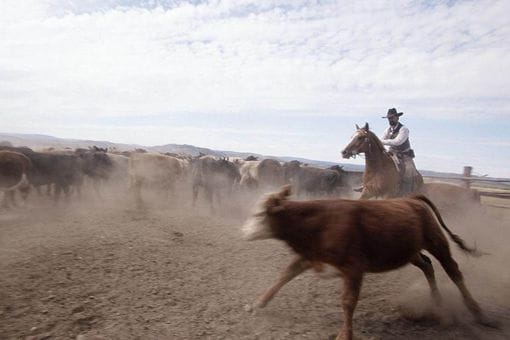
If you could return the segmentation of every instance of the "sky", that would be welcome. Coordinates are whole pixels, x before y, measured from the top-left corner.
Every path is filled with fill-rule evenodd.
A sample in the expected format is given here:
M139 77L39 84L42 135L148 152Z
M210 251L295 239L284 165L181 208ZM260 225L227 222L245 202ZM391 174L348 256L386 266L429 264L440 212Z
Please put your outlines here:
M400 121L410 129L410 141L416 155L415 162L418 169L461 173L464 166L473 166L473 174L510 178L510 4L508 0L450 1L371 1L233 0L218 1L140 0L1 0L0 5L0 132L45 134L63 138L87 139L146 145L187 144L221 150L250 152L276 156L290 156L353 164L364 164L363 158L344 160L339 153L349 142L357 125L367 123L380 137L388 123L382 118L392 106L404 114Z

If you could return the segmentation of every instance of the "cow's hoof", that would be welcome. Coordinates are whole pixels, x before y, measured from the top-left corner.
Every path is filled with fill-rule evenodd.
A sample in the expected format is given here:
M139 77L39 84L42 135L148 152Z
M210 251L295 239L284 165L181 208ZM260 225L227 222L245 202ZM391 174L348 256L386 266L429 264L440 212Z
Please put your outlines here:
M501 327L500 323L499 322L495 320L491 320L486 317L482 317L477 320L477 322L485 327L497 329Z

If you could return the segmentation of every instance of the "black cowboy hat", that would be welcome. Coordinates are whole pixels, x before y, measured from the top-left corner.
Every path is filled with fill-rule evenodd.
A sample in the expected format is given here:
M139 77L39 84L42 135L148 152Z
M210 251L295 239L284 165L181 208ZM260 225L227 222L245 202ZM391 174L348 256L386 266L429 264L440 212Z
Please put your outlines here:
M382 117L383 118L389 118L391 116L395 116L399 117L403 115L403 112L397 112L396 108L390 108L387 113L387 115Z

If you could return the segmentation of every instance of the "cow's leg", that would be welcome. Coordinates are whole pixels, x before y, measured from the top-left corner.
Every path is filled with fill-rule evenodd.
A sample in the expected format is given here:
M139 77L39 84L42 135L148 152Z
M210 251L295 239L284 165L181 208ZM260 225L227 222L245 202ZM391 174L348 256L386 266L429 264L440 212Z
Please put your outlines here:
M19 189L21 197L25 205L27 200L27 199L32 189L30 184L27 185Z
M143 207L143 201L141 192L144 181L143 177L138 177L136 176L132 178L132 183L131 181L132 186L131 189L133 193L134 197L134 201L137 208L139 208Z
M4 191L3 193L2 206L4 209L8 209L10 207L9 203L9 199L8 195L9 196L7 191Z
M199 186L197 184L193 184L192 189L192 205L195 206L199 190Z
M336 339L339 340L353 340L353 332L352 327L354 311L358 301L362 282L363 274L356 269L352 269L347 272L343 271L343 289L341 298L341 302L344 316L343 324Z
M423 254L419 253L411 260L411 263L422 270L428 282L431 292L431 294L437 306L440 306L442 301L441 295L438 289L436 281L433 267L430 258Z
M278 280L274 285L267 289L257 301L254 306L260 308L264 308L267 304L281 288L295 277L299 275L308 269L312 267L311 263L303 258L298 256L290 263L280 276Z
M166 195L166 199L169 200L173 200L175 197L175 184L174 179L170 179L167 184Z
M216 206L219 210L221 208L222 204L222 190L219 188L215 188L214 193L216 197Z
M70 194L70 190L71 188L69 184L66 184L62 186L64 193L65 194L67 199L69 199Z
M102 198L101 189L101 179L93 179L93 187L96 197L100 198L100 199ZM81 190L78 191L79 195L80 197L81 195ZM80 185L77 185L78 188L80 188Z
M62 189L62 186L60 184L56 183L54 185L54 200L55 204L59 200Z
M5 194L6 199L8 200L13 207L17 207L17 204L15 196L15 191L13 190L8 190Z
M82 183L76 183L75 186L78 198L80 201L82 198Z
M209 186L211 185L207 185L204 191L205 197L206 195L206 200L209 202L211 214L215 212L213 199L214 199L213 195L214 193L213 189Z
M465 285L462 273L460 271L457 263L452 257L449 249L447 245L429 250L438 260L450 278L456 285L461 293L465 304L470 311L474 316L478 322L484 325L493 327L495 324L488 320L477 303L474 299Z

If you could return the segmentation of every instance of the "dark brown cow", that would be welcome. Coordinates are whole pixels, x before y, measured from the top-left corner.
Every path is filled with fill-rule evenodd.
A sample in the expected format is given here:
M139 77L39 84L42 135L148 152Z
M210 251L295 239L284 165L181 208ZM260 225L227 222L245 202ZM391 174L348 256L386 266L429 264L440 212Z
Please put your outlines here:
M223 191L232 194L234 187L239 184L241 176L239 170L235 164L225 159L216 159L211 156L203 156L193 160L191 173L193 206L195 206L200 189L202 189L208 202L212 211L214 211L214 197L216 197L217 204L221 206L221 197Z
M303 165L298 161L294 160L284 164L283 167L284 176L287 183L291 183L294 185L297 195L308 195L321 196L326 195L330 196L335 195L339 195L342 185L342 174L336 169L326 169Z
M243 225L244 239L251 240L273 238L283 240L298 254L297 258L290 264L277 283L266 291L256 303L255 307L264 307L284 284L307 269L324 264L332 265L339 270L343 278L342 306L344 314L344 323L337 339L352 339L352 319L359 295L364 272L382 272L398 268L408 263L415 265L423 271L429 283L432 295L439 306L441 299L436 283L431 260L420 251L426 250L436 258L460 291L467 307L479 322L490 325L479 306L464 284L463 276L451 255L447 239L441 230L441 226L456 244L468 254L477 255L476 251L467 247L461 239L447 228L435 206L425 196L385 200L333 200L289 201L290 187L286 186L279 192L269 195L262 202L260 210Z
M81 161L78 156L71 154L56 152L48 153L36 152L29 148L25 147L0 147L0 149L22 153L29 158L32 163L31 169L28 173L28 179L33 186L37 188L44 185L53 185L55 193L54 198L57 202L62 191L66 194L69 194L71 185L79 187L83 181L83 175Z
M15 191L19 189L24 200L25 200L30 190L30 185L27 178L28 173L32 166L30 159L21 153L9 151L0 151L0 190L4 192L5 197L4 198L3 205L7 207L11 204L15 206Z

